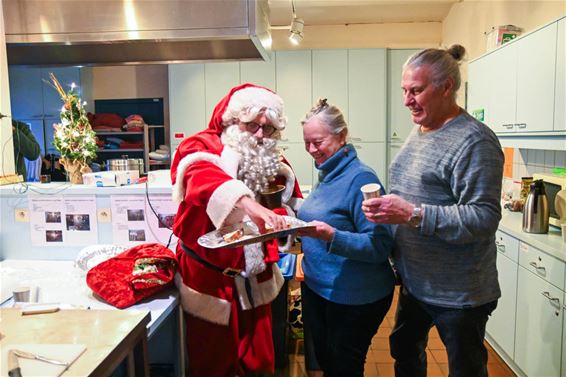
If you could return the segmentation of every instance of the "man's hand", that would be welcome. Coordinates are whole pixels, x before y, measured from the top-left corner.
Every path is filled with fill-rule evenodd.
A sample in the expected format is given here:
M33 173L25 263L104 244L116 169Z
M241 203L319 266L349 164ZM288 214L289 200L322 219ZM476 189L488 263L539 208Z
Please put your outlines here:
M256 201L247 196L244 196L236 202L236 207L243 209L250 218L258 227L260 233L266 233L266 226L270 228L269 231L277 231L287 229L287 223L283 217L257 203Z
M368 220L375 223L396 224L406 224L411 216L415 205L403 199L397 195L392 194L381 196L383 197L369 199L362 202L362 209L365 215Z
M298 231L299 236L304 236L316 238L321 239L328 242L332 240L334 236L335 230L334 228L326 223L319 221L312 221L307 224L310 225L314 225L316 228L312 228L302 229Z

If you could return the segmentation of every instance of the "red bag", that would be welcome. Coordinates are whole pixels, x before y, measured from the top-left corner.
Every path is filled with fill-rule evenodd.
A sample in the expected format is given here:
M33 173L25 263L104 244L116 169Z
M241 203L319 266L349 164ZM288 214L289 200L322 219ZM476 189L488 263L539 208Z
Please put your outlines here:
M94 292L108 303L118 308L126 308L162 290L172 282L176 271L176 260L173 251L160 244L152 243L150 244L142 244L129 249L97 265L88 271L86 279L87 284Z

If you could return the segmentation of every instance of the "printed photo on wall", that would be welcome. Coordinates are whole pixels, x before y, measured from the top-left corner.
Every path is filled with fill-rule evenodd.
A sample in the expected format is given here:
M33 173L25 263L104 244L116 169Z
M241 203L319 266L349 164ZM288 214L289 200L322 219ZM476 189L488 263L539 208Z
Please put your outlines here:
M72 231L90 231L90 218L88 214L66 214L66 226L67 230Z
M175 217L175 214L158 214L159 218L158 225L159 228L167 228L171 229L173 225Z
M145 218L143 209L128 209L127 212L127 217L128 221L144 221Z
M61 223L61 212L46 211L45 214L45 222L48 223Z
M146 241L145 232L143 229L139 229L135 230L130 229L129 232L129 241Z
M46 238L46 242L63 242L63 231L59 230L47 230L45 233Z

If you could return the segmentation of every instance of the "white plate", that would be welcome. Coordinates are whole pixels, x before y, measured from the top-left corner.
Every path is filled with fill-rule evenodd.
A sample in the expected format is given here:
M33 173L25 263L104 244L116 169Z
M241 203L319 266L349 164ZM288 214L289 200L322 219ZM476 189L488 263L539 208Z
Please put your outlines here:
M221 248L231 248L269 240L276 238L281 238L295 233L300 229L312 228L313 226L299 219L289 216L283 216L289 226L289 228L279 231L260 234L256 224L251 221L247 221L222 228L210 232L202 236L197 240L198 244L206 248L212 249ZM223 237L225 235L238 229L243 229L244 235L238 240L231 242L226 242Z

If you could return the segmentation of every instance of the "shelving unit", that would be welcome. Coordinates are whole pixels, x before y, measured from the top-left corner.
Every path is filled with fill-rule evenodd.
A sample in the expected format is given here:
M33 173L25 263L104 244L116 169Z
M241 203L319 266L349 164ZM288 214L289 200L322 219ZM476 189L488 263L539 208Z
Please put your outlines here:
M144 127L143 131L136 132L124 131L117 132L107 131L95 131L97 136L102 138L115 137L128 141L141 141L142 148L116 149L99 149L97 153L99 161L104 161L115 158L121 158L126 155L130 158L142 158L144 161L144 170L147 172L153 169L165 169L170 167L170 158L166 160L153 160L149 158L149 153L158 149L161 144L165 144L167 128L164 123L163 104L163 98L142 98L140 99L113 99L95 100L95 113L114 113L119 115L124 118L134 114L140 115L147 124Z

